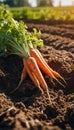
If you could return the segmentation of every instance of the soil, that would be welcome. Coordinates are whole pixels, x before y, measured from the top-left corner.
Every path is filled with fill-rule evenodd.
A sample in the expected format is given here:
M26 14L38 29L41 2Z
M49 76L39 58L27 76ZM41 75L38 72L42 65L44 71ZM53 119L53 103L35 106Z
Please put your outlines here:
M30 21L25 21L28 27L28 30L32 32L32 28L36 27L38 29L42 31L41 37L44 41L44 46L39 48L38 48L49 65L51 67L56 71L60 73L62 77L63 76L67 83L68 84L64 87L60 85L55 81L52 80L52 79L42 72L43 75L48 85L48 87L52 103L51 105L48 98L48 97L46 93L42 94L37 87L36 87L28 76L26 78L22 83L19 88L14 92L12 91L16 88L19 81L23 66L22 61L18 56L15 56L11 55L5 58L1 57L0 58L0 130L74 130L74 23L70 22L66 23L65 22L51 21L38 21L32 20Z

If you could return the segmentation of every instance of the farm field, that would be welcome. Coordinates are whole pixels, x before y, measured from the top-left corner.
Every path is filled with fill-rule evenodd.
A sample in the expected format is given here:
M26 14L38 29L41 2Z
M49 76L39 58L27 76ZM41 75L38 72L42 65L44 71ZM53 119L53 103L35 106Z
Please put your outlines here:
M40 19L45 20L50 20L48 19L52 20L56 20L67 21L74 21L74 6L65 7L67 6L63 7L39 7L33 8L29 7L27 8L28 7L23 8L25 7L15 8L10 8L10 10L13 14L13 17L17 19L18 18L23 18L28 20L29 19L36 19L36 20Z
M73 130L74 128L74 23L72 22L66 22L37 20L25 20L23 19L27 26L29 31L32 32L32 28L36 27L38 29L42 31L41 37L44 41L44 46L39 48L39 49L46 61L52 68L58 72L63 76L67 83L67 86L63 87L52 80L46 75L42 72L48 85L51 98L52 102L52 105L50 105L48 98L46 93L42 94L41 93L38 88L37 89L31 80L28 76L26 78L22 83L18 90L13 93L11 93L16 87L19 81L23 66L20 58L16 56L11 55L6 58L1 58L0 56L0 129L6 130L59 130Z

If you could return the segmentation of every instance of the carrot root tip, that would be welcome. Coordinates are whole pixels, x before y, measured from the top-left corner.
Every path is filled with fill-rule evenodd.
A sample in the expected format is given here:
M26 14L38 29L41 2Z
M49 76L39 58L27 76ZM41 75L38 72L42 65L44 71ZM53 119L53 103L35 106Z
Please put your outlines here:
M19 89L20 86L22 82L22 80L20 80L16 88L10 92L12 94L13 93L18 89Z
M36 86L38 87L42 94L44 94L44 92L42 88L41 89L40 85Z
M52 106L52 102L50 96L48 89L49 88L46 88L46 92L49 100L49 102Z

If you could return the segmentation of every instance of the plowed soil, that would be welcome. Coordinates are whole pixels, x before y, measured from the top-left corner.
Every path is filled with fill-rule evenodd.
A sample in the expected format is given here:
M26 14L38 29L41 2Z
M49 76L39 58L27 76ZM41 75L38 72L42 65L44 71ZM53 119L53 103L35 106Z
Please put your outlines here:
M56 71L60 73L62 77L63 76L67 83L68 84L64 87L60 85L55 81L52 80L52 79L42 72L43 75L48 85L50 95L52 103L52 106L49 102L48 95L47 97L46 91L43 95L37 87L36 87L28 76L26 78L22 83L19 88L14 92L12 91L16 88L19 81L23 66L22 61L19 57L11 55L5 58L1 57L0 58L0 130L74 130L74 23L68 23L52 21L36 21L30 20L32 21L25 21L28 27L28 30L32 32L32 28L36 27L38 29L42 31L41 37L44 41L44 46L40 48L38 48L49 65L51 67Z

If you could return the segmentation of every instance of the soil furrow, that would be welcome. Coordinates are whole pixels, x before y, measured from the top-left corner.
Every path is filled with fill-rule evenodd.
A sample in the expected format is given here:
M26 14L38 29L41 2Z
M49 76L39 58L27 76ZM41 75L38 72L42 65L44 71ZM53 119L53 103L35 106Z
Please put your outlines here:
M61 74L68 84L64 87L60 85L55 81L41 71L47 83L52 103L52 106L49 102L48 96L47 95L45 91L43 95L39 90L33 83L29 77L30 76L27 76L18 89L14 93L10 93L17 87L17 85L20 79L21 73L23 68L22 59L14 55L10 55L7 57L0 57L0 130L74 130L74 31L74 27L73 22L69 22L53 21L38 21L31 20L27 21L26 21L28 28L28 30L32 32L32 28L35 27L40 30L42 31L41 37L44 41L44 46L38 48L46 61L51 68Z
M39 31L40 29L42 33L52 34L53 35L57 35L68 38L73 39L74 39L74 30L64 29L61 27L62 28L56 27L55 25L53 26L52 26L48 25L50 26L46 25L33 24L29 25L31 24L27 24L29 28L30 31L32 31L32 29L36 27Z

